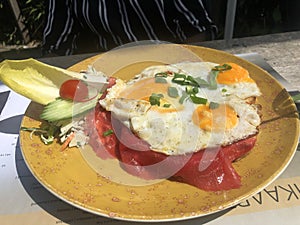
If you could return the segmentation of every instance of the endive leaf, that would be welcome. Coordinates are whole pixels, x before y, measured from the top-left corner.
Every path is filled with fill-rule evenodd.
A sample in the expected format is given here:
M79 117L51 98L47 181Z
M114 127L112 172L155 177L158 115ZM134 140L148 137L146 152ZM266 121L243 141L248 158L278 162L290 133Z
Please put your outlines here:
M0 63L0 80L6 85L14 91L30 99L35 102L45 105L59 97L59 89L62 83L67 80L74 78L79 79L84 79L83 74L70 71L49 65L30 58L31 59L19 60L5 60Z

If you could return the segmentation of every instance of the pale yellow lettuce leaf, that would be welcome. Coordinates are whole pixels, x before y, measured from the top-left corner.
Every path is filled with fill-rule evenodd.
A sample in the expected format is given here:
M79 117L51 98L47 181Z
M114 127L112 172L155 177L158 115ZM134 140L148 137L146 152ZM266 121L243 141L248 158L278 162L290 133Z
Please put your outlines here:
M83 74L69 71L57 67L51 66L33 59L27 59L23 60L5 60L0 63L0 80L6 85L14 91L30 99L35 102L45 105L59 97L59 89L62 83L67 80L74 78L83 79Z

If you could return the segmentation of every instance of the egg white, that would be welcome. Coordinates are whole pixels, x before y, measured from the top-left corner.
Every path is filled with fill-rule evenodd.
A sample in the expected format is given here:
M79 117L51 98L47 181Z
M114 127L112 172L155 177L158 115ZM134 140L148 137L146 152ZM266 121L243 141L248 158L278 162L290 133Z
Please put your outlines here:
M218 85L217 89L213 90L206 88L201 88L197 96L205 98L210 102L215 102L219 104L226 104L232 108L238 114L238 122L232 129L225 129L225 119L224 122L224 129L213 129L210 131L202 129L192 121L192 115L197 105L187 99L181 104L178 103L178 98L170 98L167 93L163 93L165 99L176 111L166 113L158 110L147 101L136 99L125 99L121 94L124 90L133 91L131 89L134 84L144 79L150 78L155 76L155 74L168 71L177 73L181 73L207 80L211 69L218 64L207 62L185 62L177 64L154 66L147 68L131 80L126 83L121 80L117 80L116 84L108 90L107 97L99 102L106 110L110 111L126 126L132 130L135 135L148 142L152 150L160 152L169 155L175 155L191 153L204 148L230 144L248 137L258 132L258 127L260 123L260 118L255 105L247 104L246 99L250 97L255 97L260 95L260 91L255 83L242 82L230 85ZM166 79L170 86L175 87L178 91L180 97L185 90L185 86L173 83L171 82L172 76Z

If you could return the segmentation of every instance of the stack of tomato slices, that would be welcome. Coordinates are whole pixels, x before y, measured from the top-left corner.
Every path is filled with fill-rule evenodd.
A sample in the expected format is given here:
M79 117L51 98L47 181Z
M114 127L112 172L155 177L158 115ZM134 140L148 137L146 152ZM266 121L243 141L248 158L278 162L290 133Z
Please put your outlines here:
M86 130L89 137L89 142L97 156L103 159L109 159L114 158L120 160L120 166L127 172L132 175L145 179L158 179L165 178L170 180L189 184L206 191L218 191L234 189L241 187L241 178L234 168L232 163L246 154L254 147L256 140L256 135L227 146L209 149L203 149L193 153L182 155L170 156L151 150L149 144L135 136L128 128L121 124L118 120L111 116L111 113L105 110L98 104L93 112L87 115L87 128ZM102 135L109 130L114 131L108 135Z

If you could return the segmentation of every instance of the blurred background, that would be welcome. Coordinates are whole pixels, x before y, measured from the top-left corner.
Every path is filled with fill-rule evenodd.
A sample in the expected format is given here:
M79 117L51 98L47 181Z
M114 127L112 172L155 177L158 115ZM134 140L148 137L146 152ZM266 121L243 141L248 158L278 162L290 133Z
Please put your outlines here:
M300 20L298 15L300 11L300 0L237 0L235 20L233 32L233 38L237 38L261 35L300 30ZM19 48L38 48L42 42L42 36L45 17L45 5L43 0L0 0L0 48L2 51ZM224 34L227 6L227 0L203 0L206 6L212 19L218 27L218 34L217 39L224 39Z

